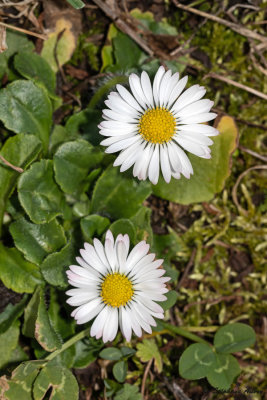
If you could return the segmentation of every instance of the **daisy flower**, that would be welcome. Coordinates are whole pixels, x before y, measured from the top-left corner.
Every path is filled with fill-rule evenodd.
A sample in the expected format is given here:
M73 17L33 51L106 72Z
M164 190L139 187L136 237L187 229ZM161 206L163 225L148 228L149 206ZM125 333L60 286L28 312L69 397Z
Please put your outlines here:
M119 328L128 342L131 338L132 330L139 338L142 334L142 329L148 333L152 332L151 326L156 326L155 318L163 319L163 308L157 303L167 299L164 293L168 292L165 283L171 278L163 277L165 270L161 268L163 260L155 260L155 254L148 254L149 246L145 241L139 242L129 254L129 235L118 234L115 243L111 231L107 231L104 245L97 239L93 240L94 245L84 243L84 249L80 250L81 257L76 258L78 265L71 265L67 271L68 283L76 288L69 290L65 293L71 297L66 301L72 306L77 307L71 314L80 325L95 318L90 330L90 334L98 339L102 337L104 342L113 341Z
M188 179L193 172L193 168L184 150L202 158L211 158L209 146L213 143L209 136L214 136L219 133L215 128L201 123L215 119L216 114L209 112L214 103L207 99L202 99L206 91L203 86L195 85L183 92L187 82L188 76L179 79L179 73L172 74L171 70L166 71L161 65L156 74L152 85L147 73L143 71L140 77L135 74L129 75L129 84L132 93L121 85L116 86L118 92L111 92L105 102L108 108L103 110L103 120L99 126L101 135L109 137L100 143L107 147L106 152L113 153L120 152L114 163L114 167L121 165L120 169L121 173L133 166L133 175L141 180L149 179L153 184L157 184L160 170L166 182L169 183L172 177L179 179L182 173Z

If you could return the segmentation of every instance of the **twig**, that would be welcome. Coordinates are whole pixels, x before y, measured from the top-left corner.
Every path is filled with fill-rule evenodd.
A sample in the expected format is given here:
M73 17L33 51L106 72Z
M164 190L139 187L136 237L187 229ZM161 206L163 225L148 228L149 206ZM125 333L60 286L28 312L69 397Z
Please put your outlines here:
M190 399L184 392L180 386L174 381L171 384L165 376L164 378L164 382L167 387L173 394L176 400L190 400Z
M7 48L6 37L6 28L0 26L0 53L4 52Z
M9 2L2 4L0 4L0 8L8 7L17 6L22 6L27 5L37 0L23 0L25 1L17 2Z
M243 178L251 171L255 170L266 169L267 171L267 165L256 165L244 171L238 178L232 190L232 194L233 200L237 208L242 211L245 215L247 215L247 211L240 205L237 196L237 190L238 186Z
M153 357L147 364L145 370L142 381L141 389L141 393L144 398L145 389L145 385L148 373L151 367L153 361Z
M203 79L210 78L219 80L234 86L238 88L242 89L259 97L265 99L263 100L267 100L267 95L259 91L247 86L240 83L234 81L226 77L211 72L206 75L205 75Z
M4 164L8 166L14 170L20 173L22 173L24 170L22 168L15 166L8 161L1 155L0 154L0 158Z
M47 36L42 34L40 34L26 30L22 28L17 27L1 22L0 21L0 26L3 26L9 29L15 30L26 34L32 36L39 38L43 40L46 40L47 38Z
M184 5L180 3L176 0L173 0L173 2L177 8L190 12L208 19L226 26L233 30L239 34L248 38L250 38L258 40L264 43L265 47L267 45L267 41L266 37L263 36L242 26L238 24L233 23L223 19L216 16Z
M177 285L177 290L181 288L184 282L188 275L190 270L193 265L197 249L195 247L191 254L190 259L188 263L185 268L184 272L181 279L179 281Z
M115 10L109 7L104 1L100 0L93 0L93 1L108 17L112 19L115 24L121 31L125 33L133 39L145 52L151 56L155 55L154 54L153 52L138 34L122 20Z
M265 162L267 162L267 156L264 156L245 147L241 145L238 146L240 150L245 152Z

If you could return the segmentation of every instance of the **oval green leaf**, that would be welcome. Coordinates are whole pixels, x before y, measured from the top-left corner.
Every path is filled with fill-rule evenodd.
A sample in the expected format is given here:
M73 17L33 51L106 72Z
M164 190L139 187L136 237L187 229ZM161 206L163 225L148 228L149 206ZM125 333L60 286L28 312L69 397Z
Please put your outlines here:
M217 352L222 353L229 353L238 352L243 350L248 347L253 346L256 340L256 336L254 330L248 325L241 323L232 323L234 324L229 324L220 328L216 333L214 339L214 345Z
M63 205L63 195L54 181L53 174L53 162L50 160L42 160L33 164L30 169L21 175L18 182L18 196L21 204L32 221L37 224L47 223L54 219L58 215L62 214L61 209Z
M116 380L121 383L124 382L127 374L128 365L126 361L118 361L118 362L114 364L112 371L113 371L113 374Z
M37 86L32 81L18 80L8 85L5 89L0 90L0 120L2 121L6 128L16 133L25 133L32 134L38 137L42 142L45 150L47 150L52 122L52 108L51 103L45 90Z
M111 225L109 229L110 229L114 236L115 237L116 237L120 234L128 234L130 239L131 243L135 244L136 238L136 229L134 224L128 219L127 219L123 218L125 219L120 219L116 221L112 224Z
M235 379L241 372L240 367L236 359L232 355L228 354L221 354L215 353L215 360L212 366L207 373L207 379L210 384L218 390L229 390L232 384Z
M56 77L54 72L49 65L46 60L39 55L35 53L31 52L20 52L15 56L14 63L15 67L20 74L27 79L33 80L36 84L41 86L45 88L52 96L55 95L56 81Z
M103 153L99 149L95 148L86 141L81 139L75 141L64 143L58 148L54 156L54 161L55 179L64 192L72 194L74 192L83 190L86 183L86 179L90 170L96 167L101 161L103 157Z
M15 245L24 255L27 260L36 264L40 264L46 255L54 252L66 244L66 238L62 227L55 219L48 223L39 225L30 223L23 218L21 218L10 225L9 229L15 243Z
M104 172L98 180L93 191L92 202L92 213L100 213L113 219L129 218L136 214L143 201L151 194L151 185L147 182L138 182L133 179L132 176L128 176L119 172L119 169L111 166Z
M37 285L43 282L41 274L37 266L25 260L21 254L17 249L13 248L9 248L5 247L1 242L0 245L0 278L3 282L6 287L18 293L32 293Z
M215 361L215 354L212 349L208 344L202 343L196 343L189 346L183 353L179 361L179 373L183 378L192 380L199 379L206 377L208 372Z
M41 371L34 382L33 391L34 400L40 400L44 399L47 392L52 388L52 393L53 399L62 400L78 400L79 390L78 384L73 374L66 368L59 365L55 365L48 363Z
M109 219L98 215L90 215L86 217L82 219L81 219L80 223L82 232L85 239L85 240L89 241L90 239L94 238L95 235L100 236L107 228L110 224L110 223Z
M119 360L121 359L123 355L120 349L114 347L110 347L102 350L99 354L100 357L104 359L111 360Z

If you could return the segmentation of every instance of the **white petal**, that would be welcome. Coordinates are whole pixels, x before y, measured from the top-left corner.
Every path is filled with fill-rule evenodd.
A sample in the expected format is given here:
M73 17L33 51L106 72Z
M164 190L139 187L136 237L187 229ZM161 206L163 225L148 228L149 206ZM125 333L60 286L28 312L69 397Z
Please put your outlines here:
M76 257L76 259L77 263L86 269L94 276L95 280L99 280L101 276L99 272L94 269L96 268L93 268L89 265L88 264L84 259L80 257Z
M201 145L190 140L185 139L185 138L180 136L176 138L176 141L186 150L197 156L201 156L200 157L206 154L206 153L202 146Z
M118 328L118 310L115 308L109 307L108 311L108 315L104 326L103 333L103 342L106 343L106 342L114 339L116 335Z
M135 307L131 308L127 306L126 305L126 310L129 315L129 317L131 321L132 329L134 332L136 336L140 337L142 336L142 332L141 327L137 320L136 315L135 311L134 313L134 308Z
M135 135L135 136L128 138L120 140L106 148L105 152L108 153L113 153L124 149L132 145L138 141L140 141L140 135Z
M154 78L153 85L153 95L156 106L160 105L159 104L159 93L160 83L165 73L165 70L163 66L160 66Z
M197 114L205 113L209 112L212 107L214 103L214 102L207 99L203 99L205 100L200 100L190 104L180 110L175 116L183 118Z
M103 116L105 116L109 119L117 121L132 123L136 123L138 120L138 115L135 116L137 117L131 117L122 113L116 112L109 109L105 109L101 112L103 112Z
M131 321L128 313L124 307L120 307L119 312L119 321L121 330L124 336L128 342L131 340L132 330L131 325Z
M86 292L73 296L66 300L66 302L72 306L79 306L88 302L94 299L98 296L98 294L96 290L95 290L91 292Z
M200 124L189 124L187 125L179 125L179 130L193 132L202 133L203 135L210 136L215 136L219 134L219 131L213 127L208 125Z
M121 99L121 98L118 94L118 97L112 97L108 100L105 100L105 102L106 106L110 108L113 111L120 114L120 113L124 113L125 114L131 118L138 118L140 117L140 113L136 110L131 107Z
M167 147L164 143L160 147L160 163L161 169L163 176L164 180L168 183L170 182L171 178L171 171L170 164Z
M154 107L153 95L152 90L151 83L148 75L147 72L143 71L141 75L141 83L143 91L143 92L147 100L147 102L150 107Z
M150 245L145 242L146 241L141 241L133 248L128 257L126 261L126 271L130 271L135 264L148 253Z
M168 103L167 104L167 108L170 108L175 101L176 101L178 97L184 89L186 85L188 80L188 76L185 76L179 81L178 82L174 87L169 97Z
M119 83L116 87L121 97L131 106L135 109L141 112L144 112L138 103L129 91L121 85Z
M151 159L148 169L148 173L149 179L153 184L157 184L159 176L159 146L157 143L154 148L154 150Z
M77 320L77 324L82 324L88 322L92 319L103 309L104 305L104 303L98 298L93 300L89 303L85 305L80 306L85 308L83 309L81 308L75 315L75 319Z
M85 250L83 249L80 250L80 253L83 258L85 261L99 272L102 274L105 274L107 270L106 266L102 263L97 254L94 248L91 244L87 243L84 243Z
M99 129L108 129L121 130L131 128L136 126L136 123L132 123L132 124L126 122L107 120L109 121L103 121L98 125Z
M170 97L174 87L175 87L179 80L179 73L177 72L169 79L166 85L166 88L163 99L163 107L167 107L167 105L169 101Z
M139 296L139 301L147 308L153 312L162 313L164 312L163 308L158 304L150 299L144 296L143 297Z
M182 131L178 131L180 132L174 137L177 142L176 138L180 138L179 137L192 141L201 145L203 145L208 146L213 144L213 141L207 136L197 132Z
M217 114L215 113L201 113L203 114L199 114L192 116L187 117L179 119L179 123L183 124L200 123L207 122L216 118Z
M126 245L125 247L124 241L119 241L116 247L117 252L117 256L119 264L119 268L120 272L123 272L125 269L127 253Z
M114 246L114 239L113 241L108 237L106 235L105 244L105 251L107 259L112 270L114 272L118 264L118 262L116 252Z
M94 238L93 242L94 244L95 250L98 256L101 261L106 267L107 268L109 268L109 264L105 254L104 247L98 238Z
M103 146L108 146L121 142L123 140L131 138L136 137L134 133L127 133L129 134L118 135L109 137L103 140L102 140L100 144Z
M146 265L151 264L155 257L155 255L154 253L150 253L139 260L133 267L129 273L128 277L134 277L138 272L146 267Z
M147 100L143 92L142 87L140 82L140 78L135 74L131 74L129 77L129 82L131 90L134 96L140 105L145 109L147 109Z
M129 158L130 158L134 157L135 159L137 158L139 154L140 148L143 149L144 145L145 144L140 144L140 143L142 139L140 137L140 142L138 141L134 144L131 146L130 146L121 152L116 159L113 164L114 166L118 166L129 160Z
M174 104L171 111L175 113L176 113L189 104L198 100L203 97L206 92L206 90L198 85L193 85L182 94Z
M135 305L135 309L139 314L148 324L152 326L156 326L156 323L149 310L139 301L137 301Z
M92 281L95 283L95 281L99 279L99 275L95 276L92 272L90 269L89 271L89 269L74 265L72 265L69 267L71 271L78 275L82 276L82 277L86 278L89 284L91 280Z
M105 306L102 310L97 316L94 321L91 327L90 334L90 335L99 339L102 336L105 323L107 319L108 315L108 306Z
M171 70L168 70L164 75L160 83L159 92L159 103L160 107L162 107L164 103L165 99L165 95L168 85L169 81L171 78L172 73Z
M137 310L133 306L133 311L136 319L138 323L144 331L150 334L152 333L152 330L150 326L144 319Z
M134 148L133 147L133 146L131 147L132 153L128 158L124 160L121 166L120 171L123 172L130 168L136 161L141 151L142 153L144 149L146 143L143 141L142 143L138 142L138 146Z
M140 180L144 180L147 178L148 174L148 170L151 158L153 154L154 147L153 143L152 145L150 142L144 150L142 155L141 153L141 167L140 171L138 175L138 179ZM139 157L137 161L138 163L139 159Z
M183 150L177 145L173 142L172 141L172 146L176 154L179 159L182 166L182 170L177 172L181 172L186 178L190 178L190 174L193 174L193 169L191 163L189 159ZM170 160L171 162L171 157ZM170 153L169 154L170 156Z

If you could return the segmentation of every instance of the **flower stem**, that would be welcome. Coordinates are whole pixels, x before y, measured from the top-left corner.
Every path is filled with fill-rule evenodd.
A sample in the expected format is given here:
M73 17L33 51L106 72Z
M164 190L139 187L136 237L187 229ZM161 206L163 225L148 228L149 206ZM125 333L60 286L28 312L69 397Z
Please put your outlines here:
M164 328L169 331L177 334L195 342L209 344L211 343L208 342L204 339L190 332L185 328L180 327L176 327L168 323L161 321L161 326L162 324Z
M45 359L45 360L50 361L59 355L59 354L67 349L77 342L85 337L89 334L91 328L88 328L80 332L71 338L66 342L63 344L61 348L48 355Z

